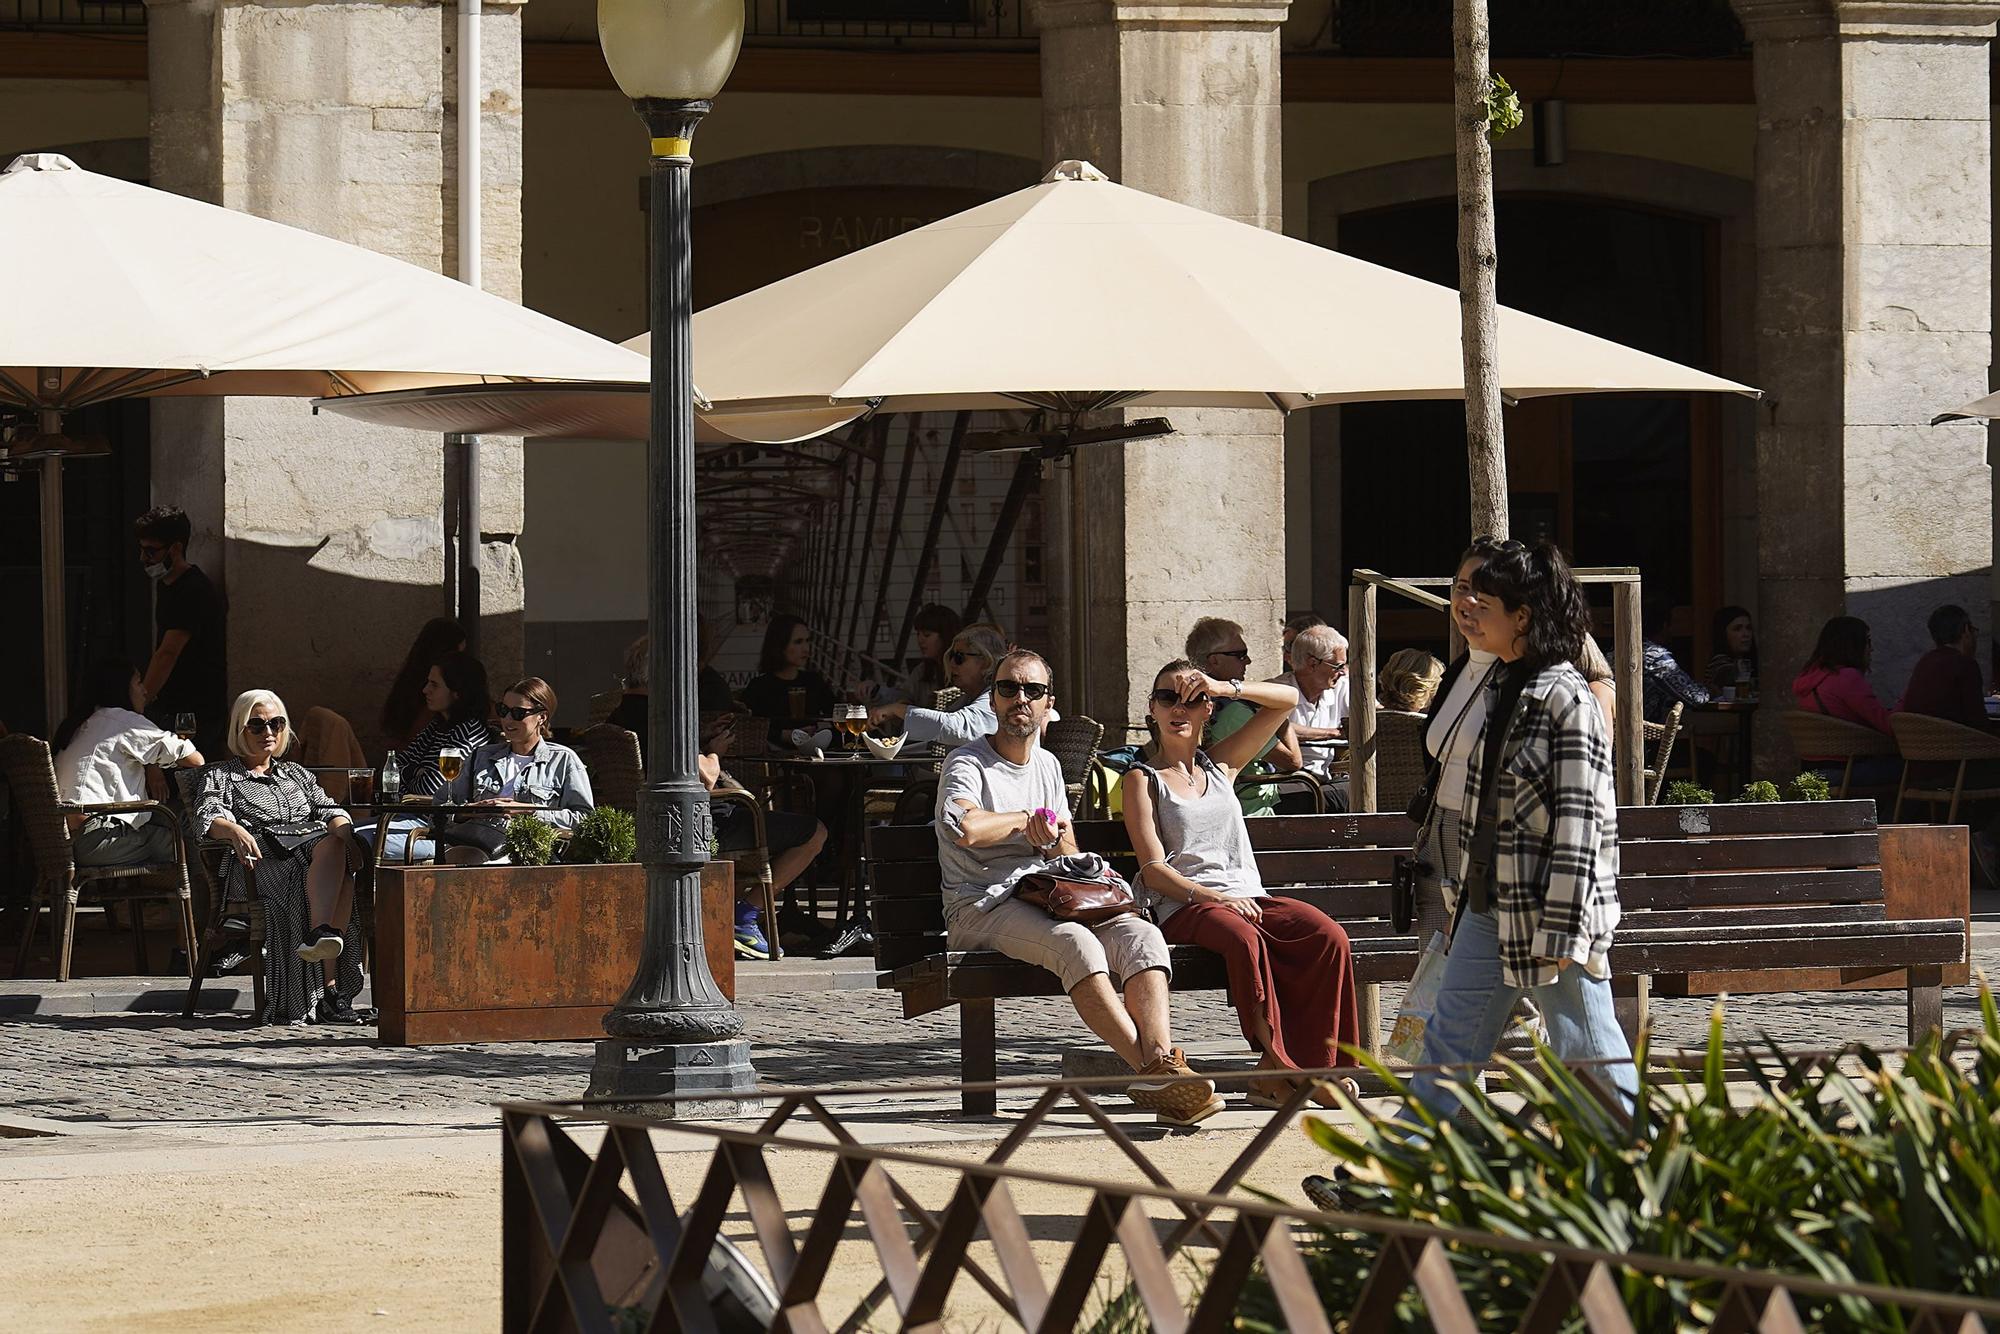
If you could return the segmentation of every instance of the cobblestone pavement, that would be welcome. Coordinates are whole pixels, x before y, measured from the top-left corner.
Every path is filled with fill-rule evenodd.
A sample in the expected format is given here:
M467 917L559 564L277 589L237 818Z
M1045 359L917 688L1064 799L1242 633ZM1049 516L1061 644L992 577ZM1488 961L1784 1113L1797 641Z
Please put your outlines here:
M252 1122L267 1119L334 1119L381 1114L429 1117L452 1111L476 1113L493 1100L579 1097L593 1056L586 1042L383 1049L368 1030L323 1031L257 1027L245 1018L115 1014L29 1017L0 1022L0 1108L34 1117L123 1121ZM957 1031L955 1011L904 1021L892 994L850 990L746 998L742 1005L759 1074L770 1086L942 1082L956 1076ZM1727 1012L1731 1039L1752 1041L1762 1032L1795 1049L1819 1049L1857 1040L1892 1048L1904 1041L1903 993L1736 997ZM1064 1000L1050 998L1000 1003L1002 1077L1048 1077L1058 1072L1062 1050L1089 1040ZM1234 1040L1236 1023L1221 993L1194 993L1174 998L1177 1041ZM1652 1013L1658 1048L1703 1041L1712 1000L1656 1000ZM2000 926L1986 914L1975 925L1974 964L2000 977ZM1957 987L1946 992L1946 1026L1977 1024L1976 991ZM1384 987L1383 1012L1393 1015L1398 993Z

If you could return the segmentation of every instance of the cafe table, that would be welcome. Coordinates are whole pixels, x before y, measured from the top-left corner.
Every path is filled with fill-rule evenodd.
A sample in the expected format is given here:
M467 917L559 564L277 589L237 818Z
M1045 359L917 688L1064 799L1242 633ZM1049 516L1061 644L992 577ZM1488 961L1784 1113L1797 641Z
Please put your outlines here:
M434 844L440 825L454 819L505 819L517 814L553 809L549 804L510 802L498 804L448 803L405 798L395 803L373 802L355 808L367 811L374 821L377 832L369 855L380 864L380 853L392 831L390 821L420 821ZM405 840L403 865L413 864L412 852L418 833L411 829Z
M728 760L764 765L806 775L818 791L823 785L838 792L842 813L829 827L830 848L840 875L836 905L839 933L820 957L835 957L846 952L872 952L860 855L865 828L866 794L870 787L902 786L914 778L929 777L939 757L928 746L907 747L892 758L877 757L872 751L829 749L819 753L773 747L761 752L737 752Z
M1727 772L1731 781L1726 784L1717 781L1716 790L1723 800L1729 800L1749 782L1757 702L1753 697L1714 701L1684 706L1683 727L1689 738L1689 773L1696 774L1692 753L1697 743L1705 741L1713 745L1717 758L1717 775Z

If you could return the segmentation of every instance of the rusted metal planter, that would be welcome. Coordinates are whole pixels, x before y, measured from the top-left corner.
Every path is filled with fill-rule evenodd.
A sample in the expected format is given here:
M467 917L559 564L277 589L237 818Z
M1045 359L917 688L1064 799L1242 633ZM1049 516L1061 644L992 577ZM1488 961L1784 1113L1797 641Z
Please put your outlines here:
M641 951L646 875L639 864L529 867L379 867L376 873L374 996L380 1011L380 1040L387 1046L493 1041L601 1039L603 1014L625 993ZM733 869L729 862L712 862L702 873L703 935L709 969L726 996L734 994L732 933Z

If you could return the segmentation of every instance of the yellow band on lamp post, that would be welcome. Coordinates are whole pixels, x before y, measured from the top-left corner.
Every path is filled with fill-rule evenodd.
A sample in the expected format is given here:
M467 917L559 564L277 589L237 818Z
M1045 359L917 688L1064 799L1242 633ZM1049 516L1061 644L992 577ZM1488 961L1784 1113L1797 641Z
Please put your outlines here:
M651 155L657 157L674 157L691 158L691 139L680 137L656 137L651 140Z

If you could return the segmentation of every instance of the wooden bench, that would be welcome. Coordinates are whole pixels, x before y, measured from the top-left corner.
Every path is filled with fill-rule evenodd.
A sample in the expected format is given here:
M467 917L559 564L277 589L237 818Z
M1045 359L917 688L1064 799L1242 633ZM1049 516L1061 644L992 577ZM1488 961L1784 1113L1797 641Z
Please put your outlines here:
M1727 983L1740 990L1898 989L1908 992L1908 1032L1913 1037L1941 1025L1942 985L1964 981L1969 953L1969 854L1963 828L1877 830L1873 801L1620 809L1622 919L1610 957L1614 976L1655 978L1660 994L1699 994ZM926 825L872 826L867 846L879 987L899 992L906 1017L959 1007L962 1081L995 1079L997 1051L994 1003L999 999L1059 994L1056 975L993 952L953 952L946 947L934 832ZM1418 959L1419 942L1388 922L1393 860L1407 851L1415 829L1400 813L1264 817L1248 821L1261 875L1271 893L1312 903L1341 923L1353 941L1356 981L1363 986L1408 979ZM1182 992L1226 987L1221 958L1197 947L1175 947L1173 989ZM1131 870L1131 850L1122 822L1092 821L1077 825L1079 844ZM992 1114L993 1094L967 1092L961 1100L967 1114ZM1885 841L1900 847L1906 835L1916 854L1888 853L1893 875L1885 879ZM1373 1008L1364 1004L1364 1039L1376 1042Z

